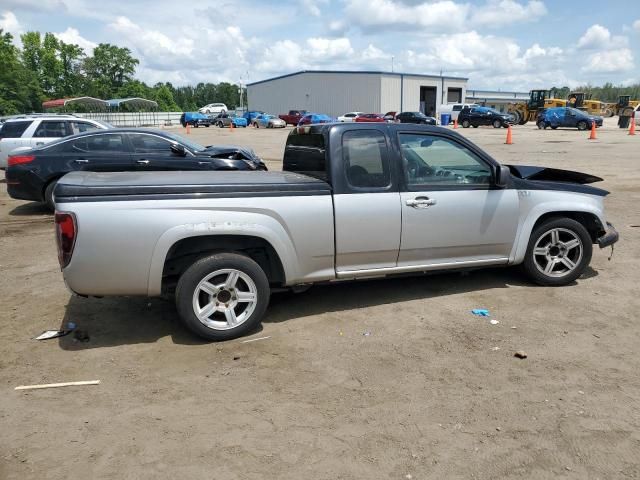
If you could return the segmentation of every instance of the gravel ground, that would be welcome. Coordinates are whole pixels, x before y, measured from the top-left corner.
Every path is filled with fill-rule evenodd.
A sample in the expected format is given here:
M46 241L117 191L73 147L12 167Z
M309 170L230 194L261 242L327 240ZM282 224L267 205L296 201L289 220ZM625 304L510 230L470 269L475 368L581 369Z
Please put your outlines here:
M505 131L486 128L459 130L502 162L551 166L593 173L606 179L599 185L612 192L606 201L609 218L622 235L610 262L610 250L595 251L591 269L571 287L553 288L533 287L513 268L320 286L301 294L275 294L261 331L248 339L268 338L253 342L202 343L179 327L174 306L166 300L137 298L85 299L72 297L66 290L57 263L51 216L36 204L12 200L0 185L0 282L2 305L0 312L0 479L165 479L184 478L249 479L353 479L640 478L640 465L639 294L640 268L640 136L629 137L608 119L595 141L587 140L588 132L538 130L531 124L513 129L515 145L504 145ZM251 146L277 170L288 130L274 130L194 128L190 137L202 143L234 143ZM33 336L71 320L89 334L89 342L77 342L70 336L38 343ZM16 385L100 379L101 385L25 392L13 391ZM469 314L472 308L488 308L499 325ZM512 356L520 349L529 354L523 361Z

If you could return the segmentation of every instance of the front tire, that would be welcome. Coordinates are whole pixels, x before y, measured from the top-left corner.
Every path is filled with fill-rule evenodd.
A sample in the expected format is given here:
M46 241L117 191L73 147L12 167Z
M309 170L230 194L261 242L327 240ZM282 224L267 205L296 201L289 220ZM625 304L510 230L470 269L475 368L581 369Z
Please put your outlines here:
M551 286L561 286L569 284L579 278L591 261L592 251L592 240L587 230L581 223L569 218L552 218L545 221L535 228L531 235L523 264L523 268L532 281L540 285Z
M461 126L464 128L469 128L471 124L469 120L468 119L464 119L461 123Z
M256 262L244 255L228 253L219 253L200 259L190 266L181 276L176 289L176 304L180 319L187 328L196 335L207 340L219 341L237 338L250 332L258 327L269 303L270 289L266 274Z
M499 120L494 120L493 123L493 127L497 129L502 127L502 122Z
M587 122L583 121L579 121L577 125L578 130L583 131L587 130L588 127Z

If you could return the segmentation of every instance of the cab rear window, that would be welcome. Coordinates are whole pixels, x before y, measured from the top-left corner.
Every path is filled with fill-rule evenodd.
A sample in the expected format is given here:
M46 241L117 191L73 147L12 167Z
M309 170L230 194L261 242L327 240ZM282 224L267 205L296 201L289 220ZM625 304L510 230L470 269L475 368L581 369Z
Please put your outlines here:
M22 135L32 122L30 121L19 121L7 122L2 125L0 129L0 138L20 138Z
M317 133L309 133L309 127L299 127L291 131L287 139L284 156L283 165L283 170L300 173L326 181L328 180L325 143L323 134Z

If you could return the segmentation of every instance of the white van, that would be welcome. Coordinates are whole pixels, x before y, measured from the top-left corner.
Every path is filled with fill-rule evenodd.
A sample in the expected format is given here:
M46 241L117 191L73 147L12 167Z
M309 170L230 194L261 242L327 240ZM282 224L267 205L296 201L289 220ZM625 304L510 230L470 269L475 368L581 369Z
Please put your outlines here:
M480 105L473 103L470 104L466 103L450 103L441 105L439 111L441 116L444 112L444 114L451 114L451 121L458 118L459 113L462 109L467 107L472 108L480 106Z

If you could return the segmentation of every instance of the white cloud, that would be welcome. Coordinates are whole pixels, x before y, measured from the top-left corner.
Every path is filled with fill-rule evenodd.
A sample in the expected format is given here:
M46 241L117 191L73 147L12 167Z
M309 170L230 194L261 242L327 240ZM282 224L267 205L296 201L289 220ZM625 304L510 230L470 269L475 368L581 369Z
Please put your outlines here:
M535 0L529 2L525 4L521 4L513 0L491 0L486 3L488 4L475 7L470 19L471 25L489 25L498 26L521 22L530 22L535 21L547 14L547 10L543 2Z
M633 23L633 27L636 31L640 32L640 18Z
M318 17L322 16L321 6L326 6L329 0L302 0L301 3L304 12L313 16Z
M621 49L602 51L590 54L585 65L582 70L585 72L598 73L618 73L628 71L634 68L634 61L632 51L626 47Z
M5 32L11 33L14 37L18 37L22 33L22 29L20 24L17 18L13 12L9 11L4 11L0 17L0 28Z
M97 45L97 43L91 41L81 36L78 30L72 27L69 27L63 32L53 34L60 40L68 44L75 44L81 47L85 52L85 54L89 56L93 54L93 50Z
M582 37L578 40L577 47L584 50L601 50L625 47L628 45L628 39L624 36L612 36L608 29L598 24L594 24L586 30Z

